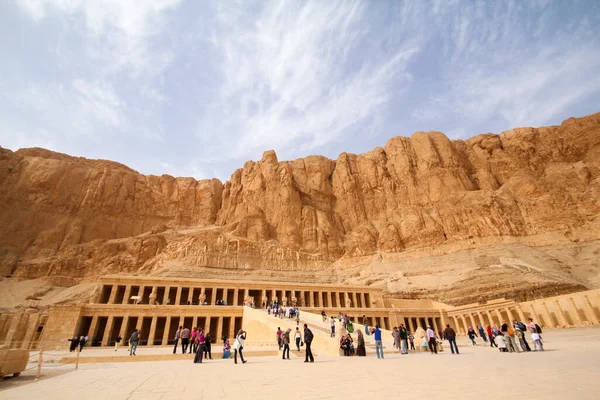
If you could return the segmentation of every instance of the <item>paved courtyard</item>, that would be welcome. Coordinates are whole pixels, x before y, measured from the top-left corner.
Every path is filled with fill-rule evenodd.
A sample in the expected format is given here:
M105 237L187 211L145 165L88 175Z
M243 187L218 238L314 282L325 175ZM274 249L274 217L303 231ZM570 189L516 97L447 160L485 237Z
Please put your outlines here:
M262 399L282 398L289 399L363 399L367 397L381 399L393 398L468 399L497 398L556 399L598 399L600 395L600 328L580 328L544 332L546 352L516 354L502 353L483 345L469 346L465 338L460 339L461 355L453 356L447 350L437 356L421 353L401 356L388 348L385 360L377 360L371 352L367 358L352 357L348 358L317 357L315 364L305 364L301 358L295 357L288 361L273 356L249 358L248 363L235 365L232 360L216 359L197 366L188 360L90 364L81 364L78 371L72 365L50 366L44 369L42 380L34 381L35 369L28 370L19 378L5 378L0 384L0 399L145 399L212 399L231 398Z

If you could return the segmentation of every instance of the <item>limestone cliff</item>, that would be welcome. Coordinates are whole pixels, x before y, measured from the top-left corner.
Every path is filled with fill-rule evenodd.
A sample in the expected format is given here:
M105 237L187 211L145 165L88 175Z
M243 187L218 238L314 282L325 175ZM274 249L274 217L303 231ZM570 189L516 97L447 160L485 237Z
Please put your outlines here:
M563 122L560 126L516 129L499 134L483 134L464 141L451 141L441 132L418 132L409 137L392 137L385 146L360 155L343 153L334 161L318 155L281 163L273 151L267 151L259 162L250 161L232 174L230 181L146 176L114 162L73 157L36 148L11 151L0 148L0 270L2 274L30 279L44 277L57 284L71 284L106 273L144 273L203 277L228 276L377 284L392 295L433 297L458 302L501 295L522 296L531 288L565 291L600 285L598 258L592 257L575 272L571 270L572 252L598 252L600 203L600 113ZM491 266L506 268L511 277L504 286L497 284L497 276L482 271ZM471 285L443 274L436 280L431 278L444 268L479 280ZM464 261L447 268L443 262L466 250ZM430 283L407 283L407 273L429 277ZM565 254L547 255L556 246L565 246ZM437 271L422 262L436 256ZM490 256L492 261L479 265L475 259ZM525 246L519 253L507 249L513 245ZM546 255L527 259L527 252ZM521 271L507 265L529 265Z

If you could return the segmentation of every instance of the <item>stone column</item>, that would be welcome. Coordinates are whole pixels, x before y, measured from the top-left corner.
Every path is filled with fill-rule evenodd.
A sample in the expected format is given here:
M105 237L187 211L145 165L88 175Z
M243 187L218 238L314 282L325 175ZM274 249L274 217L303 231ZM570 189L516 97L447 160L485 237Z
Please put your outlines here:
M412 322L412 317L409 317L408 320L408 325L407 329L412 333L414 333L414 330Z
M600 322L598 318L597 318L593 308L588 296L584 295L581 297L584 309L584 312L586 315L587 320L592 324L599 324Z
M211 317L206 317L205 321L204 330L205 335L208 331L209 333L211 321Z
M509 323L512 327L512 323L515 319L514 316L510 310L509 306L508 308L507 306L506 309L505 309L510 320Z
M110 336L113 329L114 322L114 318L113 316L109 316L107 320L107 323L106 328L104 332L104 336L101 339L101 346L109 346Z
M211 300L210 305L215 305L216 303L217 297L216 299L217 293L217 289L215 286L213 289L212 287Z
M239 289L235 288L232 290L234 291L233 300L233 305L236 306L238 305L239 295ZM260 307L262 307L262 298L257 301L257 302Z
M478 311L476 312L481 326L485 328L486 324L484 320L483 316L480 311Z
M141 304L143 300L143 295L145 288L145 286L139 286L139 287L138 291L137 296L139 296L139 299L137 301L138 304Z
M171 304L169 298L170 291L170 287L165 285L164 292L161 304L164 305ZM169 300L169 304L168 302Z
M533 318L535 322L541 325L541 321L536 311L533 303L530 303L529 306L530 310L531 318Z
M147 345L149 346L153 346L154 344L155 335L157 320L157 316L154 314L152 317L152 319L149 331L147 334Z
M525 323L526 322L526 318L522 309L520 305L518 304L517 303L516 309L518 314L521 321Z
M352 303L353 308L358 308L357 297L356 293L354 292L352 292L352 296L351 296L353 304Z
M490 311L488 310L485 311L487 315L489 320L490 326L494 326L495 324L494 319L493 321L493 317Z
M554 328L556 326L555 325L551 317L550 313L546 304L543 300L541 304L542 312L543 316L545 321L546 321L546 325L550 328Z
M235 331L235 317L232 316L230 319L230 322L228 334L228 338L230 339L230 343L231 343L231 339L235 337L236 332ZM262 304L262 301L261 302Z
M459 331L459 325L458 320L456 316L453 316L452 318L454 322L454 328L456 331L457 334Z
M220 340L222 336L223 321L223 317L219 315L218 320L216 336L211 336L213 339L213 343L218 343L218 340Z
M328 305L329 307L333 307L332 298L332 294L329 290L327 293L327 297Z
M122 304L127 304L129 303L129 299L131 295L131 293L132 285L127 285L124 294L124 296Z
M119 334L123 339L123 345L124 343L124 342L129 340L130 339L126 337L126 331L128 323L129 318L129 314L126 314L123 318L122 323Z
M475 329L477 329L477 325L472 313L469 313L468 316L471 321L471 326Z
M465 315L460 315L460 317L463 323L463 334L466 334L468 330L468 325L466 320L464 316Z
M112 286L111 293L108 300L108 304L114 304L115 302L116 295L118 290L118 285L116 284Z
M90 347L95 337L95 332L97 328L98 321L98 317L97 315L93 315L89 330L87 334L89 337L90 343Z
M499 321L499 325L500 327L503 323L504 318L503 317L499 309L498 309L493 310L495 311Z
M574 325L582 325L583 323L579 315L577 307L572 296L567 299L567 303L570 311L571 319Z
M558 299L555 299L554 302L555 309L558 321L560 325L564 327L569 325L564 315L562 308Z
M263 289L261 292L261 303L262 301L262 297L263 299L266 295L266 290ZM269 301L267 297L267 307L268 305L268 301ZM244 297L245 299L245 295L244 293Z
M168 345L169 337L169 333L171 322L171 316L167 316L166 319L165 324L165 328L163 334L161 345Z
M177 288L176 296L174 304L176 305L180 305L181 303L182 288L183 287L179 286Z
M186 305L189 304L191 305L193 301L193 295L194 289L195 288L192 287L188 288L188 295Z
M313 291L310 291L309 294L309 302L308 300L309 307L315 307L314 300L314 296Z
M363 308L367 308L366 300L364 292L362 292L360 293L361 303Z

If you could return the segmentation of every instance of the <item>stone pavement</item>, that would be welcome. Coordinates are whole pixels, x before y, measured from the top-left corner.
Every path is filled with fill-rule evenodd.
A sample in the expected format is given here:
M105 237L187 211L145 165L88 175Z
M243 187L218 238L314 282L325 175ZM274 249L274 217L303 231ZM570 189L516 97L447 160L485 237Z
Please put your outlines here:
M274 398L297 399L355 399L369 397L380 399L395 398L477 399L488 398L565 399L597 399L600 392L599 368L600 350L600 327L543 332L547 351L517 354L501 353L484 345L470 346L465 338L460 338L461 355L453 356L447 350L437 355L418 353L403 356L388 350L385 360L377 360L371 352L367 358L317 357L315 364L305 364L299 357L284 361L277 357L250 357L248 363L235 365L232 360L217 359L197 366L188 360L174 361L127 363L83 364L76 372L71 364L44 369L44 377L39 381L33 382L34 369L27 371L19 378L5 378L0 384L0 399L145 399L219 399L223 398L268 399Z

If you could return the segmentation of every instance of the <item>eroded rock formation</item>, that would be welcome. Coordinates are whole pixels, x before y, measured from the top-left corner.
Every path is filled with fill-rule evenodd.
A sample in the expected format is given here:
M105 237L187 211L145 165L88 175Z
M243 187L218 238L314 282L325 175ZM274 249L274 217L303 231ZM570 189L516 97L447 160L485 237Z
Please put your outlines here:
M463 251L473 252L463 263L482 271L475 261L478 249L493 247L501 250L506 243L523 245L530 249L558 245L596 251L600 233L600 113L563 122L560 126L516 129L499 134L482 134L466 140L451 141L441 132L418 132L409 137L392 137L385 146L360 155L343 153L334 161L318 155L281 163L273 151L267 151L259 162L250 161L233 173L229 182L142 175L116 162L78 158L37 148L12 151L0 148L0 269L2 274L30 279L43 277L57 284L71 284L106 273L133 273L268 278L379 284L392 295L440 297L458 303L475 298L513 293L522 281L525 288L560 287L561 292L599 285L600 265L590 259L588 274L572 274L568 265L551 264L561 255L543 260L533 268L554 268L556 275L540 273L539 280L527 280L532 269L519 272L509 288L498 287L487 293L458 295L465 288L455 281L438 285L422 285L414 289L396 284L417 261L435 255L441 257ZM495 275L476 273L482 284ZM461 271L456 264L451 271Z

